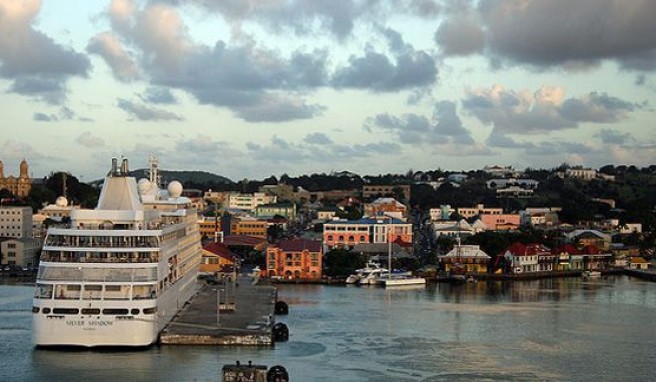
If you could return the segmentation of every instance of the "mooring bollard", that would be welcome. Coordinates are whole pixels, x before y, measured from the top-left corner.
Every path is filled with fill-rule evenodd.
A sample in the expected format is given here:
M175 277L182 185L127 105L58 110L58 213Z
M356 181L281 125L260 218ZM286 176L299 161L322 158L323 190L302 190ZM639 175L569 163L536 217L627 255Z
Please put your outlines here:
M289 310L287 303L286 303L283 301L277 301L275 304L275 314L278 315L287 315Z
M289 337L289 331L287 326L283 323L276 323L273 327L273 338L274 342L283 342L288 341Z

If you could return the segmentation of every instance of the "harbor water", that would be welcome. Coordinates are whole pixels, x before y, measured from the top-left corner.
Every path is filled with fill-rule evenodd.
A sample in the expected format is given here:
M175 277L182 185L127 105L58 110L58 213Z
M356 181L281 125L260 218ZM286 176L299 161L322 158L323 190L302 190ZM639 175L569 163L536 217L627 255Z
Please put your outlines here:
M473 380L526 381L643 381L656 379L656 284L624 276L612 276L589 280L576 278L550 279L507 283L493 282L430 285L417 289L391 289L314 285L279 285L279 298L289 304L289 315L276 317L289 327L290 341L276 344L275 348L179 346L154 346L140 350L58 350L34 349L31 343L31 285L0 285L0 381L221 381L221 366L239 361L286 368L292 381L469 381Z

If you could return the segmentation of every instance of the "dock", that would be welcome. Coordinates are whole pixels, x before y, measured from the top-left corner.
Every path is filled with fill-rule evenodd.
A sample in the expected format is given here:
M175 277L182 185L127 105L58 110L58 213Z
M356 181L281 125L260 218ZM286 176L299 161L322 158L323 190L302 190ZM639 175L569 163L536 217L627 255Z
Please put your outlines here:
M198 292L160 334L159 343L163 345L202 345L225 346L273 346L273 327L275 323L275 307L277 296L276 289L270 286L262 285L253 285L251 278L241 276L235 281L217 285L201 284Z

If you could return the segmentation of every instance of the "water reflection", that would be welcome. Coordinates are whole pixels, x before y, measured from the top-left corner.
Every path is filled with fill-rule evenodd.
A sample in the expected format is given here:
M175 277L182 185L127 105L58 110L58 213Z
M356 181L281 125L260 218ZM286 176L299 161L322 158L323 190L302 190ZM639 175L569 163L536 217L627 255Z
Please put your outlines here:
M291 314L276 318L290 327L290 342L276 344L275 348L155 347L139 351L58 351L33 349L30 342L31 320L31 288L0 286L0 355L7 366L0 368L0 380L41 380L52 381L124 379L146 381L218 381L222 365L251 360L264 365L284 365L295 381L336 381L541 380L654 380L656 334L649 325L656 320L656 285L619 276L586 281L576 278L552 279L517 282L486 282L430 285L419 290L394 290L313 285L281 285L278 296L289 304Z

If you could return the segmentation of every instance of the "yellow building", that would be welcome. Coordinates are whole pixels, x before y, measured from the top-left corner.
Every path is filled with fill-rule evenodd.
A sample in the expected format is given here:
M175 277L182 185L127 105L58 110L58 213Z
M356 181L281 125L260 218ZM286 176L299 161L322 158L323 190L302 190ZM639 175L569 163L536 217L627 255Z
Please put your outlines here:
M266 220L258 220L250 218L233 218L231 225L231 235L243 235L266 239L267 237L267 231L269 224Z
M201 263L199 271L202 273L210 273L214 274L220 272L232 272L235 265L236 256L224 243L211 242L203 247Z
M0 160L0 189L6 189L16 196L22 198L27 197L31 189L32 181L28 174L28 165L25 159L23 159L20 164L19 168L20 172L18 179L12 175L8 177L4 177L4 165Z
M213 238L218 235L222 235L221 218L209 217L202 217L198 219L199 232L203 238Z

